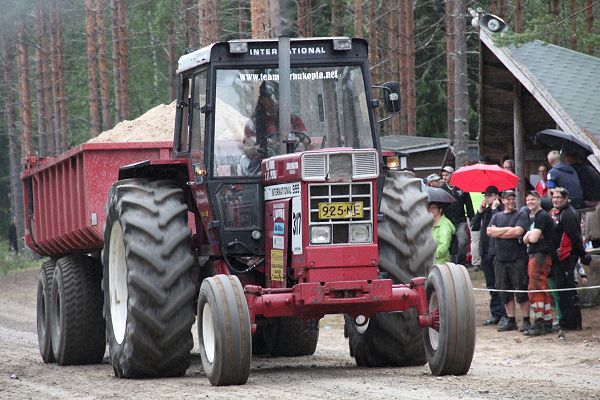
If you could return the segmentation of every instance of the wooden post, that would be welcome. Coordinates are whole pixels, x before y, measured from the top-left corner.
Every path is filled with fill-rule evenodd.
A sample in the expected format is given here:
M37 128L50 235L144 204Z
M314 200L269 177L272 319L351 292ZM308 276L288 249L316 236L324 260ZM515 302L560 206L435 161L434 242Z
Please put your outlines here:
M522 109L521 86L518 80L514 79L513 98L513 115L514 137L514 149L515 171L516 175L520 178L517 188L517 207L520 207L524 205L525 193L526 189L525 182L524 154L523 147L524 146L523 135L524 130L523 128Z

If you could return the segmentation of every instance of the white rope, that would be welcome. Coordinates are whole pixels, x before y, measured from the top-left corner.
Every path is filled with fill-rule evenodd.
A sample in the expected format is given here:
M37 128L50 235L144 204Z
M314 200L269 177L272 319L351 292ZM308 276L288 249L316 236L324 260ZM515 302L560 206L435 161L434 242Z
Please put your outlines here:
M533 293L554 292L569 291L578 290L582 290L599 289L600 286L584 286L586 287L565 288L557 289L535 290L503 290L497 289L477 288L473 288L474 291L503 292L510 293Z

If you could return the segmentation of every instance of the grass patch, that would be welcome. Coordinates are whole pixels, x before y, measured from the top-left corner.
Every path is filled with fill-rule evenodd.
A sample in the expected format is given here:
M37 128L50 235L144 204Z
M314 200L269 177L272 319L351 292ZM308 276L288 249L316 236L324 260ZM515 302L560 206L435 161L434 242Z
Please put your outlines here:
M3 239L0 243L0 277L14 271L24 270L36 268L40 266L42 262L39 256L35 255L28 249L23 250L17 255L10 251L8 242Z

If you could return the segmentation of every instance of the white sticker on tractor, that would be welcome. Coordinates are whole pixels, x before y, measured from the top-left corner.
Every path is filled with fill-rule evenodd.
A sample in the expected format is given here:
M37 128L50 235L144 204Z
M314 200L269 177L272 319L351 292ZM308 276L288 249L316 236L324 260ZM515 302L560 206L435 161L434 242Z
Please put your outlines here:
M288 184L282 184L264 187L265 195L264 193L265 200L273 200L277 199L295 197L300 196L300 183L292 183Z
M285 237L276 235L277 236L273 236L273 248L276 249L284 249L284 238Z
M301 197L293 197L292 200L292 243L291 245L293 254L302 254L302 216Z

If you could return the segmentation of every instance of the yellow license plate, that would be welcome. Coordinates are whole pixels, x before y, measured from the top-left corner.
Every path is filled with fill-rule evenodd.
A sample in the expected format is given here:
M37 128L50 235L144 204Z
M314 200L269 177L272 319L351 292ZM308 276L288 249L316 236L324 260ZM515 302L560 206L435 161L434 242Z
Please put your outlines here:
M359 218L363 217L363 202L335 202L331 203L318 203L319 215L319 219L336 219Z

